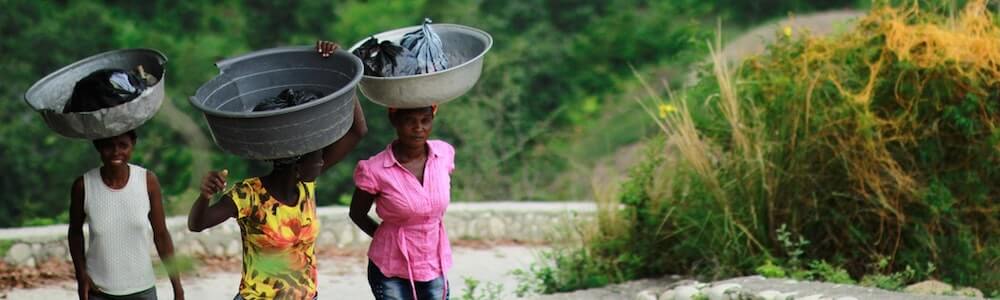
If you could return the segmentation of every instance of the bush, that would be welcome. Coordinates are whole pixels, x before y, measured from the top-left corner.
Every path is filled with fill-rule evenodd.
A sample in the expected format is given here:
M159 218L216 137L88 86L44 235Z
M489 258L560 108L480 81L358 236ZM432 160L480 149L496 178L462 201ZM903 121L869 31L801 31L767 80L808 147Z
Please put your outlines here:
M961 285L974 286L988 291L1000 289L1000 221L997 214L1000 204L1000 146L1000 23L982 1L972 1L953 19L945 6L876 6L852 31L826 38L787 34L771 45L767 53L744 61L732 72L717 54L713 65L702 71L702 80L677 98L640 101L665 134L664 143L633 173L618 199L625 209L614 219L602 219L597 232L582 249L592 257L577 262L596 266L605 274L625 274L612 281L675 273L697 274L710 278L753 273L755 268L772 275L807 276L842 282L874 273L862 282L892 289L927 275ZM612 265L630 271L614 273ZM665 110L661 117L657 107L677 108Z

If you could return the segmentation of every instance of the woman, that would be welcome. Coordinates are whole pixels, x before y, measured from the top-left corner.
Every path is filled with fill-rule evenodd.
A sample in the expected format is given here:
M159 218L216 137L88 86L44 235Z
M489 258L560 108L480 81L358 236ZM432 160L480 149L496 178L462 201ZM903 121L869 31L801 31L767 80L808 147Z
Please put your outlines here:
M344 137L323 149L299 157L274 160L272 172L264 176L241 180L223 194L220 200L210 206L209 201L212 196L225 188L227 172L211 172L203 179L200 196L193 205L188 220L189 230L196 232L215 226L230 218L236 218L241 230L243 245L243 271L239 291L234 299L317 299L317 278L314 245L320 226L315 210L315 178L345 157L348 152L354 148L368 130L358 98L354 98L354 122ZM337 49L333 43L324 42L317 45L322 55Z
M446 273L452 264L450 244L442 222L443 217L450 200L450 174L454 168L454 148L447 143L437 140L428 140L437 106L414 109L389 109L389 119L396 131L397 138L384 151L358 163L354 176L356 187L350 209L350 217L360 229L373 238L368 253L369 259L368 274L369 284L376 299L447 299L449 294ZM377 202L376 212L383 221L379 224L367 215L373 203Z
M99 300L104 299L156 299L155 277L149 252L150 230L158 253L167 266L172 266L173 244L165 224L160 186L155 173L129 163L137 138L135 131L130 131L123 134L93 141L103 166L91 170L76 179L71 190L70 220L68 234L68 240L78 286L79 299ZM175 299L184 299L183 289L175 268L167 267ZM83 224L86 220L89 228L89 247L84 248Z

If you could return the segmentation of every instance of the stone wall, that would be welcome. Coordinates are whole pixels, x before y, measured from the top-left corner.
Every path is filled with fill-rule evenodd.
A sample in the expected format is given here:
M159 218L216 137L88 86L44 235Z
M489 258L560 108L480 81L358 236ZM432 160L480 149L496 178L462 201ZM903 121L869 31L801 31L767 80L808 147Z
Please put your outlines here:
M575 222L591 222L597 209L593 203L585 202L482 202L478 203L453 203L449 208L445 218L445 226L451 240L511 240L531 242L560 241L574 236L567 233ZM0 250L7 250L2 259L9 264L19 266L33 266L39 262L52 259L70 260L66 236L67 224L38 227L0 229ZM167 219L176 252L183 254L192 255L237 256L242 252L238 225L231 219L211 229L196 234L187 230L185 215ZM347 207L335 206L318 208L322 228L317 241L319 247L337 247L366 246L370 239L349 220ZM156 256L155 247L150 246L151 255Z

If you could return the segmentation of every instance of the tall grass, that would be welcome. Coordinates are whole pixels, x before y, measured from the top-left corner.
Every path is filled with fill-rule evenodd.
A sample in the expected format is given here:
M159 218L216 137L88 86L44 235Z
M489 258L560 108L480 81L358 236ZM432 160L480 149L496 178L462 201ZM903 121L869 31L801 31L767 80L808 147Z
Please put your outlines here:
M852 31L831 37L785 34L763 55L745 60L733 71L717 53L719 42L711 46L714 63L698 84L678 95L653 93L638 102L662 130L662 138L653 142L647 160L635 168L617 198L605 199L599 223L583 247L561 257L549 272L556 290L586 287L588 276L611 273L610 282L671 273L699 274L710 278L747 274L767 262L814 261L843 266L854 279L872 273L892 273L903 270L994 291L1000 289L1000 165L1000 23L986 8L986 1L970 1L961 14L949 14L945 8L876 6ZM801 236L810 242L787 248L788 236ZM573 272L557 271L573 264Z

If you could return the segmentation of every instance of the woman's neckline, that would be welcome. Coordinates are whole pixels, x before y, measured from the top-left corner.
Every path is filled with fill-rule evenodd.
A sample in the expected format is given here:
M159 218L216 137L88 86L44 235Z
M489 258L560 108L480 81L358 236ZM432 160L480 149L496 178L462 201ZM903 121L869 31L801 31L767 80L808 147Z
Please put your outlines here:
M104 167L98 169L98 173L101 184L108 189L112 191L121 191L125 189L128 185L128 184L131 179L131 165L126 163L125 166L125 178L124 182L121 187L117 188L112 186L105 180L103 172L99 171Z

